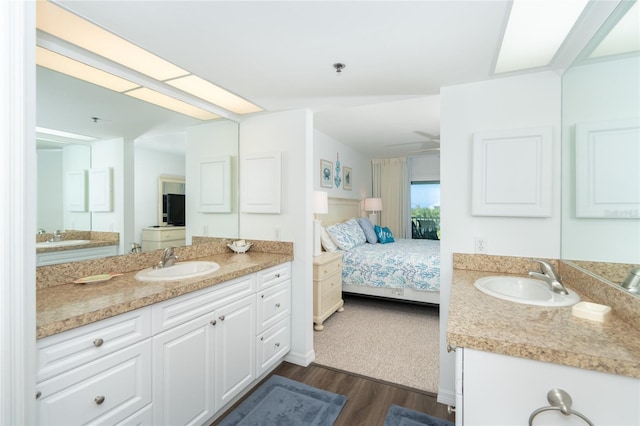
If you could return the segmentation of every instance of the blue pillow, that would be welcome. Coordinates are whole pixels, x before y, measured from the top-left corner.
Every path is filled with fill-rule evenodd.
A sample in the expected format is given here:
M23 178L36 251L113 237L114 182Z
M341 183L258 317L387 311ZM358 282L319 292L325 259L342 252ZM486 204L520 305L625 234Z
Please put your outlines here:
M364 233L366 237L367 242L373 244L377 243L378 239L375 231L373 226L367 217L362 217L357 219L358 222Z
M338 248L345 251L362 244L366 243L366 237L364 233L356 220L353 218L345 222L327 226L325 229Z
M395 241L391 232L388 227L381 227L377 225L376 224L374 228L379 242L383 244L393 242Z

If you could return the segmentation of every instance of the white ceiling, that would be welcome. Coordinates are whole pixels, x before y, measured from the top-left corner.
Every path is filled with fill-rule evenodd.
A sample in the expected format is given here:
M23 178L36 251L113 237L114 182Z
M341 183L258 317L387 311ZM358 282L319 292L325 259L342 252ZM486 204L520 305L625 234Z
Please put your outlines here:
M391 157L433 145L422 145L427 139L415 131L439 135L440 110L439 93L441 87L495 78L492 71L509 9L509 1L451 1L77 1L61 1L64 6L132 42L259 105L267 111L308 108L315 112L314 122L317 129L356 149L378 157ZM113 130L120 119L111 114L129 116L127 132L135 136L158 124L131 119L135 114L119 106L110 111L99 110L106 105L94 103L93 109L78 106L76 122L82 122L89 116L104 116L106 126L111 119ZM347 66L339 78L331 65L341 61ZM38 106L38 125L46 117L49 113ZM74 117L65 117L67 127L74 127ZM160 118L166 129L170 128L166 115ZM88 96L92 91L85 87L80 93ZM128 109L132 106L132 99L126 99ZM38 103L43 94L38 86Z

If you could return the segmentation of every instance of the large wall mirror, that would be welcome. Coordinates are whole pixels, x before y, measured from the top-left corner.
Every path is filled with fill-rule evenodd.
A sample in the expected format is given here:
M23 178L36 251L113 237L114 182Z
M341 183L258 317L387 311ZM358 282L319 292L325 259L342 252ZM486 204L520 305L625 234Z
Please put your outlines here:
M160 176L171 176L186 180L187 215L193 215L191 230L187 219L188 244L192 235L235 238L239 236L237 177L237 166L232 169L234 186L231 212L223 215L198 212L194 201L200 185L200 181L191 181L186 165L190 157L204 155L212 156L221 155L230 156L236 166L238 153L238 123L224 118L204 121L189 117L42 67L36 66L36 109L38 174L37 221L36 228L52 232L56 230L88 230L120 233L120 254L127 253L132 242L141 243L142 228L163 225L158 209L161 204ZM70 211L64 202L76 188L65 183L69 172L87 171L93 167L113 167L114 208L112 212ZM68 132L73 135L54 135L51 130ZM95 138L91 140L79 140L83 136Z
M637 2L622 2L575 62L562 77L562 141L562 184L562 259L577 260L584 264L591 262L602 262L622 264L640 264L640 97L639 6ZM624 276L603 276L618 284ZM628 43L623 40L625 31L629 32Z

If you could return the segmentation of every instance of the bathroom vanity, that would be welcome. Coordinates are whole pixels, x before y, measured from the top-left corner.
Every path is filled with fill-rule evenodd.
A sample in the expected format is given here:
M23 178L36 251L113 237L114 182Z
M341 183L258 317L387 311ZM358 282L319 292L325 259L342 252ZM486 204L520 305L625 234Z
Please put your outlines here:
M462 265L454 253L454 267L452 283L447 339L451 349L456 351L456 425L499 425L528 424L529 419L538 409L551 407L546 395L553 389L563 389L572 399L572 409L585 416L595 425L640 425L640 331L614 315L604 323L573 317L570 307L544 307L521 304L492 297L481 292L474 287L474 282L482 277L509 274L503 269ZM534 425L587 425L578 415L565 416L556 410L544 410L532 419ZM505 265L517 275L526 276L527 260L495 256L497 264ZM565 279L565 285L580 293L580 289ZM590 300L582 294L583 300Z
M240 255L222 252L197 259L217 262L221 268L210 275L178 281L140 282L135 279L136 269L97 285L64 284L38 288L36 417L38 424L78 424L93 423L126 424L209 424L281 362L290 349L291 279L291 255L255 252ZM144 258L152 254L143 253L137 256ZM184 250L197 251L193 246Z

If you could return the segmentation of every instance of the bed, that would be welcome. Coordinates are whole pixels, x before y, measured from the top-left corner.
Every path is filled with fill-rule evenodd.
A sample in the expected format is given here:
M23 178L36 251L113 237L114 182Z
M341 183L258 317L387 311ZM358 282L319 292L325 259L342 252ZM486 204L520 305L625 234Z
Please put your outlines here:
M440 242L436 240L396 239L394 243L380 244L364 243L343 251L343 265L342 282L343 292L356 294L432 304L439 304L440 272ZM329 198L329 214L322 218L322 225L326 227L345 222L352 218L362 216L360 200Z

